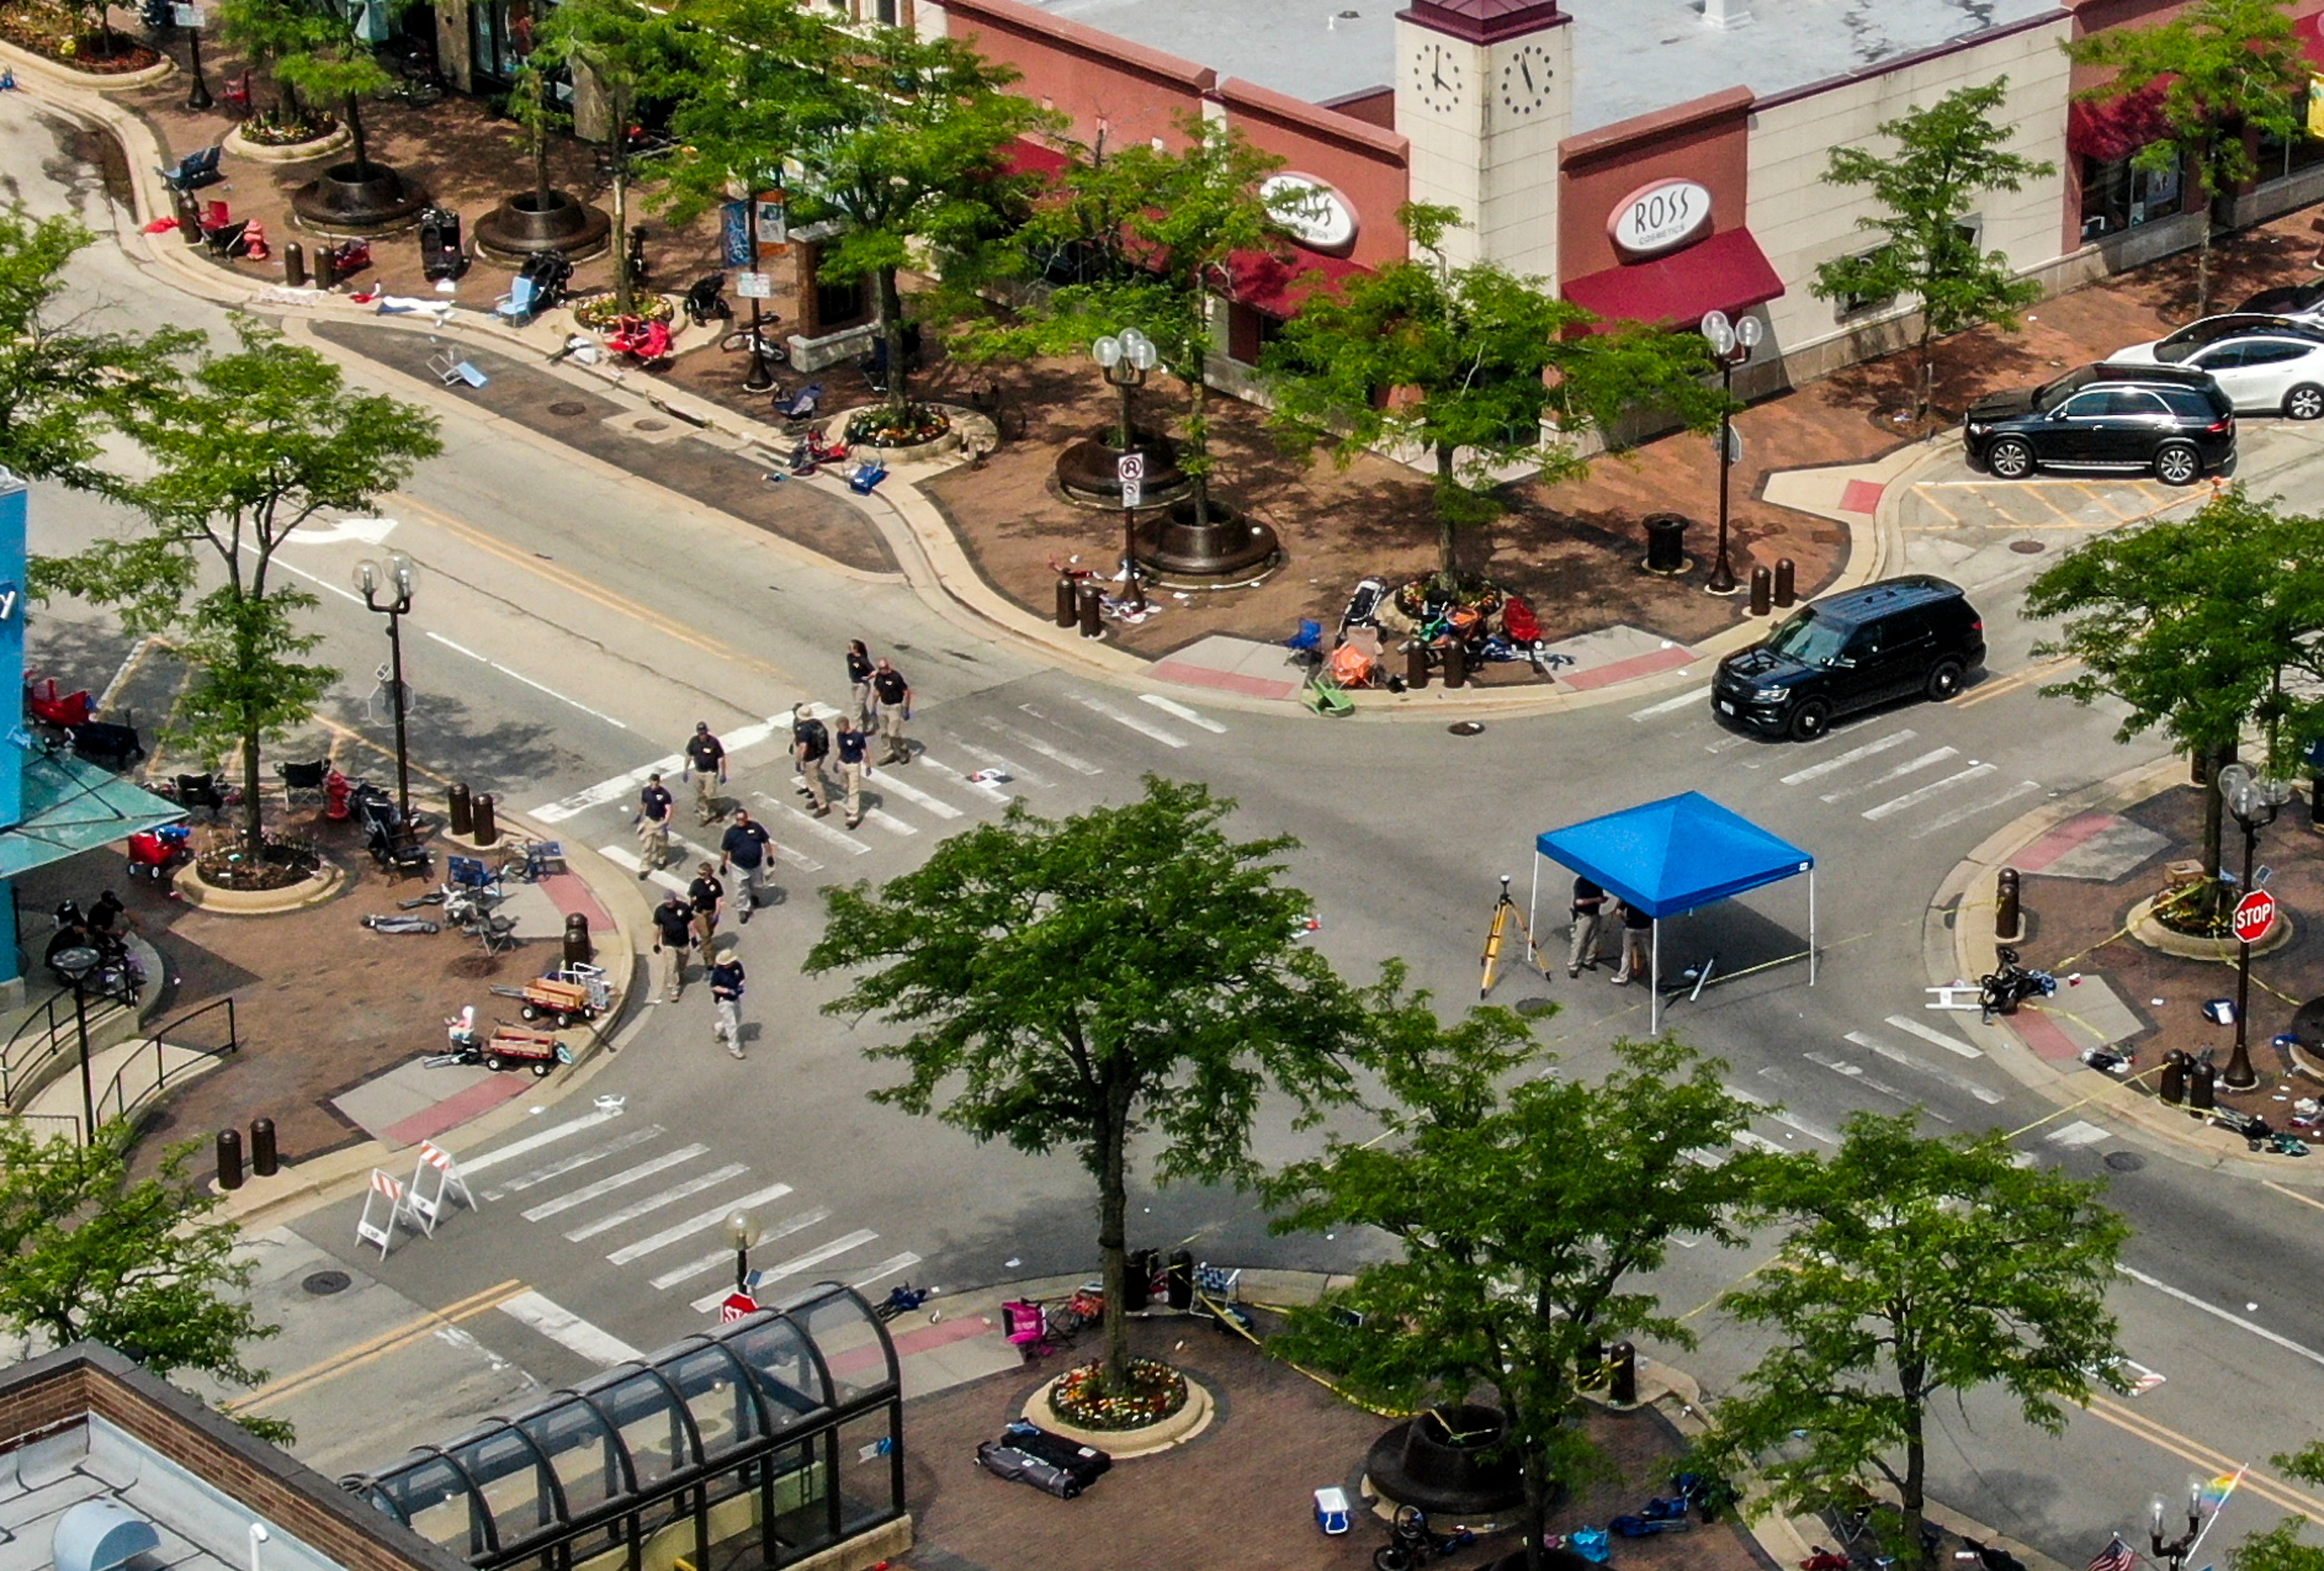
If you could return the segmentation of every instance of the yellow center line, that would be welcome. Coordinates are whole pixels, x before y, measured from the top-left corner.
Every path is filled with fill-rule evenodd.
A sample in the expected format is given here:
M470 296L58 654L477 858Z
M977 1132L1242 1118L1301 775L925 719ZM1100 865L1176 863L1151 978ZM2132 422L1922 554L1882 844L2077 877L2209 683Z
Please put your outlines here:
M220 1404L224 1411L248 1410L347 1373L448 1326L491 1310L525 1289L521 1280L512 1279L343 1350L339 1354L272 1382L246 1394Z
M318 713L309 718L342 741L355 743L377 754L392 764L395 757L392 749L327 716ZM447 788L454 783L449 778L416 761L407 761L410 770Z
M1952 707L1964 708L2018 691L2060 675L2079 662L2069 657L2056 657L2035 663L1982 683L1970 692L1953 701Z
M2215 1475L2234 1474L2242 1463L2152 1419L2137 1413L2107 1396L2094 1396L2088 1409L2092 1415ZM2314 1522L2324 1523L2324 1502L2277 1479L2254 1470L2246 1472L2239 1487L2285 1511Z

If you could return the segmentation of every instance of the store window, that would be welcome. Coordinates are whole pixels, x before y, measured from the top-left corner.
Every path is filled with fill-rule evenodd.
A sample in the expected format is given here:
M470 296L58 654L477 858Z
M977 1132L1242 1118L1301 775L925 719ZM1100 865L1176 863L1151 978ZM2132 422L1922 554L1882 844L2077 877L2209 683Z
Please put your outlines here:
M2104 161L2087 157L2083 160L2081 237L2086 242L2181 213L2184 196L2181 168L2175 164L2167 170L2153 170L2134 167L2130 157Z
M2255 156L2257 182L2263 183L2280 179L2324 161L2324 139L2303 128L2286 142L2263 134L2259 140ZM2302 128L2311 125L2310 88L2305 86L2294 96L2293 113Z

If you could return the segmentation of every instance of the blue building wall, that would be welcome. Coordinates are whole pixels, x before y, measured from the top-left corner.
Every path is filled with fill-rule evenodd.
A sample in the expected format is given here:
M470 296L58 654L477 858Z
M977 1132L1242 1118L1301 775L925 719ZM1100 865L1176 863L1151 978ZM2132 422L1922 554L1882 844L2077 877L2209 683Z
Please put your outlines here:
M23 818L23 769L29 744L23 725L23 689L25 602L23 593L27 557L28 494L23 481L0 469L0 831L16 826ZM13 890L0 890L0 986L15 981L20 974Z

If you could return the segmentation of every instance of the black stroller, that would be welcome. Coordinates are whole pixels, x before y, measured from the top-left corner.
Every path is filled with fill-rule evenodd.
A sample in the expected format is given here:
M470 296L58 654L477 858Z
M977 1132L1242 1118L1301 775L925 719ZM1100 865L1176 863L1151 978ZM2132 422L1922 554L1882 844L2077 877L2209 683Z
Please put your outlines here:
M419 843L415 831L399 813L394 801L383 789L365 783L355 787L350 804L365 831L366 850L379 867L400 877L408 873L428 876L431 867L431 854Z

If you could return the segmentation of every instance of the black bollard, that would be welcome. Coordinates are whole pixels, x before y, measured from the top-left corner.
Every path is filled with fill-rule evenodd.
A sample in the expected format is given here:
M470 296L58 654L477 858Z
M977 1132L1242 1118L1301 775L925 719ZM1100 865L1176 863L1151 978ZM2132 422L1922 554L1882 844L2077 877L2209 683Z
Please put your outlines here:
M1777 559L1774 569L1773 604L1778 608L1791 608L1796 602L1795 579L1795 565L1792 559L1784 557Z
M2014 943L2019 942L2024 935L2021 900L2021 876L2015 868L2004 867L1997 875L1995 935L1997 942Z
M2187 1089L2189 1057L2183 1051L2174 1049L2166 1053L2163 1069L2159 1078L2158 1095L2164 1103L2176 1107L2184 1100Z
M173 193L174 209L181 239L189 245L201 245L205 239L201 226L201 214L198 201L190 192L180 190Z
M1085 639L1094 639L1102 636L1101 611L1101 592L1095 585L1085 583L1080 586L1078 614L1080 635Z
M312 281L315 288L327 290L336 287L337 277L332 260L330 248L318 244L312 256Z
M1055 624L1060 628L1070 628L1074 626L1078 619L1075 599L1076 588L1074 580L1069 575L1060 574L1056 582L1055 593Z
M1751 571L1749 598L1749 614L1756 617L1769 615L1772 602L1772 582L1769 571L1765 565L1755 565Z
M450 832L463 837L472 835L474 828L473 805L470 790L465 782L455 782L447 788L447 821Z
M1647 555L1643 565L1646 571L1663 575L1673 575L1686 570L1683 536L1689 521L1682 515L1665 512L1649 515L1643 520L1647 537Z
M1637 1405L1637 1356L1634 1346L1626 1340L1615 1343L1610 1349L1608 1401L1611 1406L1630 1407Z
M1169 1254L1167 1263L1167 1290L1168 1305L1172 1309L1183 1311L1191 1309L1194 1300L1194 1262L1190 1252L1181 1247Z
M1408 688L1416 691L1425 689L1427 684L1428 667L1426 646L1416 639L1404 646L1406 659L1405 679Z
M1149 1305L1156 1257L1153 1250L1129 1251L1126 1261L1123 1307L1125 1313L1142 1312Z
M238 1129L229 1128L218 1132L216 1136L216 1162L217 1181L220 1188L228 1191L238 1190L244 1181L242 1137Z
M274 1177L279 1171L279 1158L275 1124L271 1118L261 1117L254 1120L251 1127L250 1144L251 1171L256 1177Z
M1468 668L1465 647L1456 640L1446 643L1443 652L1443 684L1448 690L1466 687Z
M496 843L499 834L495 820L496 797L492 794L488 793L474 797L473 813L474 841L480 846L489 846Z
M283 257L286 285L292 288L305 288L309 281L304 248L300 243L293 241L286 243L283 249Z
M565 921L562 943L563 962L569 967L591 964L594 956L594 947L588 917L583 913L576 912L567 914Z
M2198 1110L2209 1110L2217 1107L2215 1090L2218 1070L2208 1052L2194 1063L2189 1074L2188 1093L2188 1106Z

